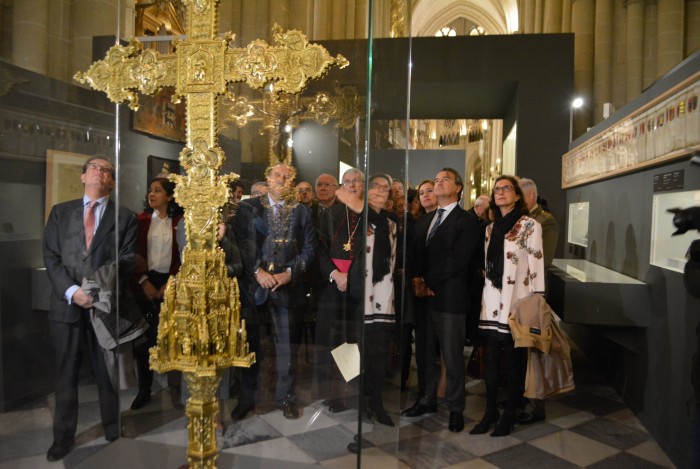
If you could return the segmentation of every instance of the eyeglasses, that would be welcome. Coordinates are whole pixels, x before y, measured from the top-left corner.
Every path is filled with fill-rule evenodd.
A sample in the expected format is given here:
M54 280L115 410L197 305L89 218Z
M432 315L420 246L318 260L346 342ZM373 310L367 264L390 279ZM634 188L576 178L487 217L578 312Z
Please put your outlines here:
M372 189L381 191L382 192L389 192L390 188L390 186L389 185L385 185L378 183L370 183L369 185L369 189L372 190Z
M335 187L339 186L337 184L325 182L320 182L316 183L316 185L317 188Z
M506 186L494 187L493 192L496 194L513 192L515 188L511 185L504 185Z
M363 182L359 179L353 179L351 180L343 181L342 184L347 187L360 184Z
M299 188L298 187L297 192L301 194L302 193L311 193L312 191L312 189L310 188Z
M105 173L114 174L114 170L112 167L100 165L96 163L88 163L86 167L90 170L97 171L101 173Z

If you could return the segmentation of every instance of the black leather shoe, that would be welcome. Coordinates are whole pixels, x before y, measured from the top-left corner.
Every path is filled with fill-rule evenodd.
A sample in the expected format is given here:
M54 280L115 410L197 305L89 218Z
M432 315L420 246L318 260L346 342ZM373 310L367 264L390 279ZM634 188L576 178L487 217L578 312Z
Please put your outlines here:
M527 425L535 423L541 421L545 420L545 415L534 413L524 412L519 415L517 419L517 423L521 425Z
M450 412L449 423L448 428L450 432L459 433L464 429L464 420L462 412Z
M469 433L473 435L484 434L488 432L492 424L497 423L500 417L500 413L495 409L493 413L487 412L482 419Z
M424 405L417 401L413 406L401 412L401 416L411 417L415 417L429 413L435 413L437 410L437 404L429 405Z
M394 422L384 409L379 409L370 408L369 411L371 418L375 420L381 424L388 426L393 427L395 426Z
M151 390L145 390L141 389L134 400L131 405L131 410L137 410L145 406L149 402L151 401Z
M232 410L231 415L231 419L235 421L236 420L241 420L245 418L248 414L250 412L254 410L255 406L254 404L250 404L239 402L236 407Z
M282 408L283 416L288 419L297 419L299 416L299 414L297 406L292 402L288 402L284 404L283 404Z
M499 420L494 431L489 435L493 437L498 437L505 436L509 435L513 430L516 418L514 412L505 411Z
M61 445L54 442L47 452L47 461L57 461L62 459L72 450L72 445Z
M358 441L359 439L357 434L353 437L354 441L349 443L347 447L348 451L354 454L358 454L359 450L359 443ZM370 442L368 440L364 439L362 441L362 445L363 449L365 449L372 446Z
M346 411L349 408L345 404L343 398L339 398L335 399L328 399L323 401L323 405L327 406L328 411L331 413L338 413Z

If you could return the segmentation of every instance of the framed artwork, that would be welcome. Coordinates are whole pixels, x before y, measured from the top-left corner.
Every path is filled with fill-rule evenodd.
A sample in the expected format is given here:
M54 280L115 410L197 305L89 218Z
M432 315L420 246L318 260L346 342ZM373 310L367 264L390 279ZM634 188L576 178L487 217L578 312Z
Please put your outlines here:
M180 174L180 164L179 160L174 160L151 155L149 155L147 159L147 176L146 187L148 187L148 182L159 174L165 173Z
M75 199L80 198L84 192L82 183L80 179L83 164L91 156L57 150L47 150L46 179L46 189L44 219L46 221L53 205L63 202Z
M132 113L132 126L133 130L156 137L184 143L186 139L185 116L185 109L184 100L178 104L174 104L171 99L174 93L173 88L170 87L161 89L155 96L139 95L139 110Z

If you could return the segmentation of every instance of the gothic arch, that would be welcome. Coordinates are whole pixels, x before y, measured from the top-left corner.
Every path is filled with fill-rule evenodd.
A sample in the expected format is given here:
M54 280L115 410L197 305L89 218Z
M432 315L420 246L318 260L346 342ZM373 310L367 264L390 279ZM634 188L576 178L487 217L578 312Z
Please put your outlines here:
M511 34L518 29L518 17L516 0L417 0L412 13L412 36L433 36L435 32L456 18L463 17L485 28L487 34Z

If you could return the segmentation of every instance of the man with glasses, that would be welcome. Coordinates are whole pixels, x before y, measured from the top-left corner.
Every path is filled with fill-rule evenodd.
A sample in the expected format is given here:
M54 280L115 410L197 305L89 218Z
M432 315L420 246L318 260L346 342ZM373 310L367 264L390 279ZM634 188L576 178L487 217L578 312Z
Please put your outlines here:
M317 235L308 208L297 201L293 192L293 184L296 171L291 165L280 163L266 168L268 191L266 195L241 201L233 223L244 266L244 273L241 278L242 318L246 320L251 351L257 352L259 347L258 328L255 308L269 307L277 341L275 353L277 374L275 400L284 417L290 419L297 419L300 415L296 405L295 380L295 366L302 325L299 306L303 301L303 285L300 279L312 263L317 245ZM258 363L242 371L242 394L236 407L231 415L234 420L241 419L254 409Z
M413 282L415 296L428 298L425 311L416 312L416 330L424 329L425 333L416 335L416 349L420 348L425 354L426 367L419 379L420 388L423 393L413 406L403 411L402 415L412 417L437 412L437 391L440 372L436 364L438 360L436 349L438 345L447 370L447 389L445 395L445 403L450 413L448 429L452 432L461 432L464 427L463 412L465 404L464 375L464 364L465 316L469 308L469 267L473 256L477 255L480 237L478 222L467 215L466 211L458 205L464 185L460 176L454 169L444 168L435 177L434 190L438 203L438 209L418 221L415 228Z
M314 362L318 392L329 412L336 413L346 411L349 404L347 400L348 389L344 380L331 360L331 350L345 342L357 342L354 314L358 302L348 294L348 274L352 263L362 241L364 228L361 216L357 211L345 205L341 200L355 199L362 205L364 198L364 175L359 169L351 168L342 175L342 188L338 189L338 200L328 210L331 225L325 227L326 233L318 236L321 241L319 255L320 273L322 281L316 328L316 351ZM320 183L329 183L336 179L329 175L321 175L317 181L317 188ZM333 187L334 199L336 191ZM319 197L322 189L318 189Z
M319 175L316 181L316 199L320 205L326 208L329 208L336 203L336 190L339 188L337 179L332 175L324 173L324 174Z
M95 272L117 262L123 286L128 284L129 267L133 265L135 244L137 235L137 221L134 212L114 205L109 196L115 184L114 165L104 157L92 157L84 164L80 178L84 188L83 198L55 205L51 210L44 233L44 263L52 288L48 317L55 354L56 368L55 406L53 428L53 443L47 453L48 461L58 461L68 454L74 445L78 414L78 389L79 373L84 354L90 354L97 385L102 423L106 441L113 442L120 436L118 390L110 376L114 371L106 359L110 353L102 348L92 324L93 306L97 293L92 294L88 289L86 279L95 279ZM127 311L123 308L119 313L128 319Z
M313 189L310 183L305 181L299 182L296 187L296 196L298 201L305 206L310 207L314 199Z

